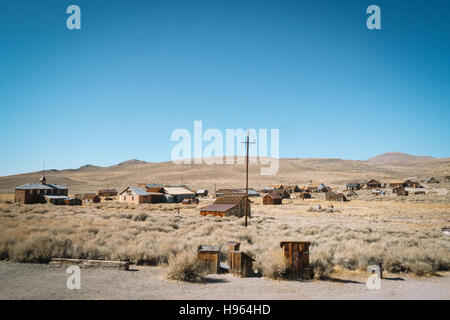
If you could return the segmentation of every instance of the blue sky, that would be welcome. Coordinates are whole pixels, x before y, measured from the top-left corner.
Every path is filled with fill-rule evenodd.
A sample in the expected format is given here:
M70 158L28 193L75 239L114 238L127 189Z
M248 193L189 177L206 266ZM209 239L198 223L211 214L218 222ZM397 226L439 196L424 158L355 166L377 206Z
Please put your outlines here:
M390 150L445 158L450 156L448 123L450 114L450 1L245 1L223 0L146 1L84 0L22 1L3 0L0 9L0 129L1 141L0 175L5 175L40 170L44 160L47 168L75 168L85 164L110 165L133 158L154 162L170 160L170 152L175 143L170 141L171 132L179 127L193 131L193 120L202 120L204 129L249 128L280 129L280 157L328 157L350 159L365 159ZM75 3L81 7L82 30L66 29L66 7ZM367 30L365 9L373 3L381 7L381 30Z

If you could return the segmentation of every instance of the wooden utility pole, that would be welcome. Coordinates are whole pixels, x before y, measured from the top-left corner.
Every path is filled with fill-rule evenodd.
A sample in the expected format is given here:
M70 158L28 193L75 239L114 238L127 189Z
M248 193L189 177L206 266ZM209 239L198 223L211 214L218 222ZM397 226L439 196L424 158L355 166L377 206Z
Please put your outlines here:
M246 185L245 202L245 206L244 210L245 214L245 220L244 224L246 228L247 226L248 212L248 175L249 155L249 143L250 145L249 137L249 133L248 131L246 141L241 143L247 144L246 145ZM256 142L252 142L250 143L254 143Z

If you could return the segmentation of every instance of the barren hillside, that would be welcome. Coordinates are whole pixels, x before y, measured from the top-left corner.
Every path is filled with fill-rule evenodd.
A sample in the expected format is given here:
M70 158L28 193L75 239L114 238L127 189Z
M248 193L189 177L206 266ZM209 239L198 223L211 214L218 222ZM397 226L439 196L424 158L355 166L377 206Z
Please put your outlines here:
M244 164L226 165L209 165L205 164L197 165L177 165L171 162L151 163L135 160L131 160L109 167L100 167L88 165L76 169L66 170L47 170L46 175L48 183L57 183L67 186L71 194L79 192L94 192L101 188L111 187L120 190L129 185L135 185L140 182L172 184L187 184L194 188L207 188L211 190L222 187L243 187L245 183L245 168ZM374 157L366 161L334 159L280 159L280 165L278 173L273 176L260 176L260 165L250 165L249 179L250 187L259 188L267 184L307 184L309 180L322 181L328 184L338 184L353 180L359 180L364 181L371 178L377 178L383 180L397 178L408 178L434 176L439 177L450 175L450 158L436 159L429 157L416 157L407 155L401 162L398 157L384 157L383 161L373 161ZM12 193L14 187L22 184L39 181L42 172L35 172L24 174L0 177L0 193Z

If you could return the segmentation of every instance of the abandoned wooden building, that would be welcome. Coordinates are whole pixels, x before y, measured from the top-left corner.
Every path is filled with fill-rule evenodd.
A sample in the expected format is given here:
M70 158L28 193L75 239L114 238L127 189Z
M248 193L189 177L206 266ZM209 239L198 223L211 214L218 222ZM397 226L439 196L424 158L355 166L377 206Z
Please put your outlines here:
M360 190L361 188L361 183L357 182L349 182L351 183L347 183L346 188L346 190Z
M422 182L430 184L433 183L439 183L439 182L436 178L432 177L428 178L426 178L421 180Z
M196 196L203 197L207 197L208 195L208 190L204 189L200 189L196 191Z
M101 197L113 197L118 195L118 193L116 189L100 189L99 191L98 189L97 195Z
M326 192L330 190L324 183L312 183L307 186L306 191L310 193L315 192Z
M45 203L47 203L55 205L65 205L66 203L65 201L69 199L68 196L60 195L44 195L43 198L44 196Z
M245 207L246 199L245 195L235 195L231 196L224 196L220 197L215 200L214 204L236 204L238 205L239 213L238 217L243 217L245 214ZM251 205L252 201L251 200L247 198L247 216L251 218Z
M202 271L206 274L216 274L220 272L220 246L204 245L199 245L197 252L197 262Z
M277 193L269 193L263 197L263 205L281 205L282 203L282 196L281 196Z
M232 195L230 196L222 196L216 199L214 203L200 209L200 213L204 216L208 215L219 216L229 216L233 215L239 217L243 217L245 214L245 201L246 197L241 195ZM247 198L248 202L247 211L247 216L251 218L251 200Z
M185 199L191 199L196 197L196 193L184 187L164 187L163 190L166 195L166 200L168 200L168 202L180 203Z
M46 203L47 201L44 196L47 195L59 196L63 196L67 197L68 193L68 188L60 185L54 184L47 184L45 176L41 176L40 183L32 183L19 186L14 188L15 192L15 202L19 202L25 204Z
M69 198L65 200L65 204L69 206L80 205L82 205L82 200L81 200L77 198Z
M299 192L298 198L302 199L305 200L303 199L308 199L312 198L311 194L307 192L301 192L300 194Z
M374 179L372 179L366 183L367 189L377 189L382 187L382 186L381 182L378 181Z
M419 188L421 187L419 182L414 181L407 179L409 180L404 181L404 185L405 187L414 188Z
M226 195L238 195L242 196L245 195L246 191L245 189L241 189L234 188L230 189L218 189L215 194L216 197L218 197ZM260 195L261 194L257 191L253 189L248 189L248 196L251 197L259 197Z
M309 262L309 250L310 242L304 241L283 241L279 243L282 249L282 253L288 262L288 277L292 279L297 279L301 278L306 279L310 279L311 273Z
M394 188L398 188L405 187L406 185L404 181L400 180L393 180L389 182L389 187Z
M355 197L359 195L355 192L356 191L351 190L347 193L347 197Z
M137 203L135 204L142 203L159 203L164 202L164 194L160 193L154 193L148 192L141 188L137 187L130 186L120 193L119 202Z
M250 277L254 274L253 269L253 263L255 260L245 253L238 250L228 250L227 260L229 268L229 272L240 277Z
M76 194L74 197L86 203L97 203L101 202L101 199L97 194L93 193L87 193L85 194Z
M340 201L342 202L347 201L346 197L343 193L339 193L331 192L331 191L326 193L326 200L329 201Z
M409 194L409 192L403 187L393 188L393 193L397 195L398 196L408 196Z
M239 211L239 206L236 204L211 204L200 209L200 214L203 216L209 215L214 216L218 216L222 217L227 216L239 216L240 212Z

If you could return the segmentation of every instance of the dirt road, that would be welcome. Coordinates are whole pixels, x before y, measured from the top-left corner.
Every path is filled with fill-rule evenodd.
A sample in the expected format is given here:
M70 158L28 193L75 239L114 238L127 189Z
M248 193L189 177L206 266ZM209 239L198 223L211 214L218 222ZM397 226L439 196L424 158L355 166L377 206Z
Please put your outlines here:
M69 276L64 269L53 269L46 265L32 264L23 264L0 262L0 299L236 299L240 300L249 299L450 299L450 273L443 273L441 277L415 278L403 276L397 277L389 276L381 281L381 289L368 290L364 278L355 279L337 279L333 281L274 281L263 278L237 278L230 275L220 275L208 276L208 281L203 284L194 284L169 281L164 279L164 268L133 266L131 271L127 271L96 269L81 269L81 290L69 290L66 286L66 281Z

